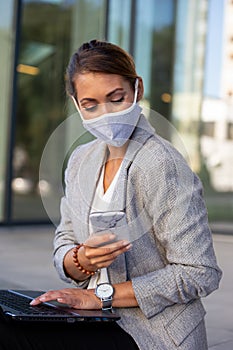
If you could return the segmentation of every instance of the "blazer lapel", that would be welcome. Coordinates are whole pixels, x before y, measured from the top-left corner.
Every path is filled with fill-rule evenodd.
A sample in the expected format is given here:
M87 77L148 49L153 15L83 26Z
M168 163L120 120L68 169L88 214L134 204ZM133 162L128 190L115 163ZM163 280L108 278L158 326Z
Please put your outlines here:
M154 129L150 125L144 116L145 115L141 115L137 126L132 136L125 155L121 168L121 172L117 182L117 185L115 189L113 194L111 206L111 210L125 210L126 204L127 183L128 181L128 171L136 155L141 148L149 137L154 134Z
M111 209L120 210L125 210L127 199L127 194L128 171L136 155L148 138L149 138L154 134L154 130L147 121L145 117L141 115L139 122L132 136L125 156L122 164L121 171L113 196L112 201ZM111 265L108 270L109 270L109 276L112 283L120 283L128 280L127 275L127 266L126 257L126 253L120 255Z

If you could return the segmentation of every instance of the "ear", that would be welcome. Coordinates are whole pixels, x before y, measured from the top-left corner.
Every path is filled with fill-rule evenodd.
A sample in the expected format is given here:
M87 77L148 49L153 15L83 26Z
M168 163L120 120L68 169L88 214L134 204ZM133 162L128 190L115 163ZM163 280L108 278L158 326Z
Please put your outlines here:
M139 102L143 97L144 92L144 88L143 81L141 77L138 77L138 91L137 102Z

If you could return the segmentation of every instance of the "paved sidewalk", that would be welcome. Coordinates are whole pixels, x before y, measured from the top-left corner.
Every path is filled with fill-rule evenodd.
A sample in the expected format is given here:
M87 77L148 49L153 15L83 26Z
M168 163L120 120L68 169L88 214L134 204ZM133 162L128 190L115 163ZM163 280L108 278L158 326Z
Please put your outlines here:
M232 272L233 262L233 229L232 231L232 235L213 235L215 249L218 262L223 272L223 276L220 284L220 288L205 299L203 301L207 311L206 322L208 337L209 349L214 350L233 350L233 276Z
M38 289L42 290L54 289L71 286L60 281L52 264L52 243L54 232L54 226L19 226L15 227L0 227L0 288ZM220 288L205 299L203 301L207 311L206 322L208 337L209 349L214 350L233 350L233 276L232 272L233 262L233 228L232 235L213 234L214 244L219 265L223 271L223 277L221 283Z

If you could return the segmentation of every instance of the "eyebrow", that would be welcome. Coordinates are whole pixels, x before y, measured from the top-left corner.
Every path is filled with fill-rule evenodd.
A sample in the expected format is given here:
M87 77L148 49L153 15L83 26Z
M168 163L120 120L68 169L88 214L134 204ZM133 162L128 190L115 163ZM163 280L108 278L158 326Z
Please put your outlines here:
M106 97L109 97L115 93L119 91L119 92L123 92L125 90L122 88L117 88L107 94ZM85 101L96 101L94 100L96 99L92 98L85 97L81 99L80 102L81 103Z

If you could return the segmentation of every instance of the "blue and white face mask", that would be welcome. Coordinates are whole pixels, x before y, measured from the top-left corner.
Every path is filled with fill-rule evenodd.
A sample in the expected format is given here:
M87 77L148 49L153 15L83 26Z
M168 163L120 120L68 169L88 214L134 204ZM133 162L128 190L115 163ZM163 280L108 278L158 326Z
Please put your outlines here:
M138 85L138 79L136 79L135 86L134 102L127 108L116 112L106 113L92 119L84 119L82 114L75 99L72 97L76 107L81 117L83 124L84 128L90 132L94 136L110 145L117 147L121 147L128 141L134 130L138 122L142 109L137 103Z

